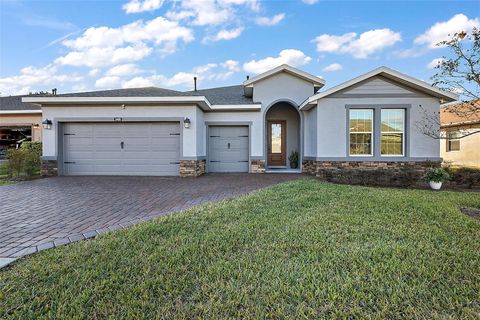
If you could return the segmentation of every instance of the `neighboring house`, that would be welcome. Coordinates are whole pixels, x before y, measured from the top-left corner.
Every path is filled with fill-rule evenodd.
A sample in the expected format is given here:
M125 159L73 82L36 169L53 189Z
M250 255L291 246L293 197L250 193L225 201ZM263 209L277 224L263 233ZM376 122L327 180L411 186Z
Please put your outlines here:
M441 101L455 101L458 95L443 91L426 83L385 67L380 68L325 91L319 91L325 84L324 80L287 65L282 65L245 81L242 85L184 92L155 88L124 89L59 95L50 97L25 97L22 101L42 106L43 121L53 125L43 131L44 174L77 175L164 175L197 176L206 172L249 172L253 173L290 171L288 156L293 151L299 151L299 171L319 175L324 168L398 168L406 164L424 168L426 161L440 162L439 141L423 135L413 124L423 115L420 105L428 111L439 111Z
M0 150L2 150L15 147L23 141L42 141L42 130L41 125L42 119L40 106L29 103L22 102L22 98L27 96L8 96L4 97L0 97Z
M447 139L441 139L440 151L441 149L441 156L445 162L455 165L471 167L480 167L480 111L474 114L465 114L466 110L471 110L471 106L466 107L464 103L458 103L441 109L440 115L442 135ZM480 100L476 100L476 105L480 109Z

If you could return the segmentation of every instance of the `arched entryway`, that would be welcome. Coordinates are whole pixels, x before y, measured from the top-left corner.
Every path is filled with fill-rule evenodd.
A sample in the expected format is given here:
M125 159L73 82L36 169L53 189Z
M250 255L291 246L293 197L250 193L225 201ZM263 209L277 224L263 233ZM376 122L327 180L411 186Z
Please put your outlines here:
M268 171L295 170L301 170L301 157L302 153L301 132L302 121L301 116L296 105L291 102L285 101L279 101L268 107L265 113L265 138L266 144L265 149L266 153L266 168ZM297 166L290 162L289 158L296 151L298 155Z

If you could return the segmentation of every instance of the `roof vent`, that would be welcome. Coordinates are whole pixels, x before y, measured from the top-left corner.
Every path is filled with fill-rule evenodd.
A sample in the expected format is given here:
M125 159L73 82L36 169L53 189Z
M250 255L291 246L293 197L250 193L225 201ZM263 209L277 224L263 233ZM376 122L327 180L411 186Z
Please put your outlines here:
M246 77L246 80L250 80L248 79L250 78L248 74Z
M197 91L197 77L192 78L194 79L194 91Z

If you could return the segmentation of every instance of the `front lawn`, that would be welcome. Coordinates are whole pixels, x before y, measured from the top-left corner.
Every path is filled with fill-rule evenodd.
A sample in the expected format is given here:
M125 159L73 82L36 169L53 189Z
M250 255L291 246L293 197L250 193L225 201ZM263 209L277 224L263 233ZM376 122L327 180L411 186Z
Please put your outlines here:
M202 206L121 231L105 234L96 239L51 250L21 260L0 272L0 318L32 319L37 318L126 318L133 319L176 318L183 319L204 318L208 319L311 318L480 318L480 222L462 214L457 207L480 207L480 194L373 188L328 184L311 179L278 185L240 198Z

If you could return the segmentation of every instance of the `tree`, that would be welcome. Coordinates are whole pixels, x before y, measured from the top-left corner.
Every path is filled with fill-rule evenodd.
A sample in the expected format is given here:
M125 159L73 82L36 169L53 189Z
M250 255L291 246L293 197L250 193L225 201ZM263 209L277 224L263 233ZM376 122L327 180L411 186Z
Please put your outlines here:
M448 48L451 56L440 59L436 67L437 73L432 77L433 85L442 89L458 93L464 98L462 103L449 106L444 110L451 113L461 122L467 124L474 120L480 120L480 30L474 27L470 34L463 31L455 34L448 40L441 41L437 46ZM434 138L445 138L445 132L439 132L440 122L440 116L438 113L430 114L423 108L424 114L422 120L417 123L417 125L423 133ZM473 132L470 130L464 132L460 132L459 139L476 133L480 133L480 130Z

